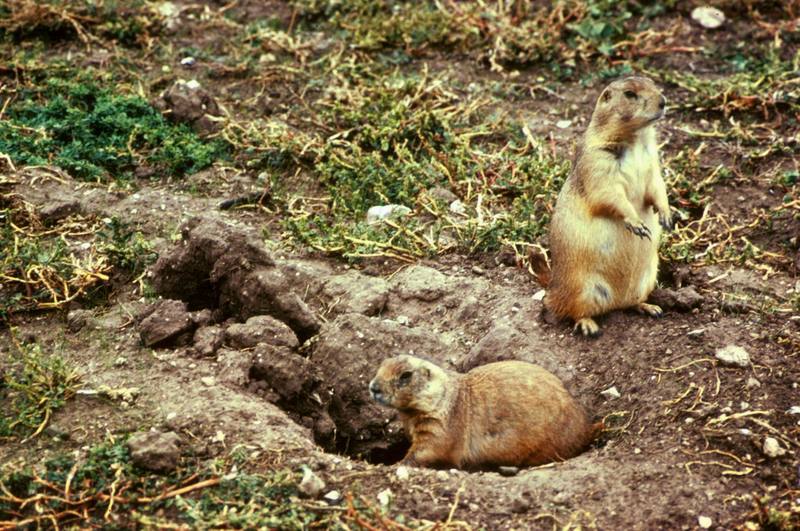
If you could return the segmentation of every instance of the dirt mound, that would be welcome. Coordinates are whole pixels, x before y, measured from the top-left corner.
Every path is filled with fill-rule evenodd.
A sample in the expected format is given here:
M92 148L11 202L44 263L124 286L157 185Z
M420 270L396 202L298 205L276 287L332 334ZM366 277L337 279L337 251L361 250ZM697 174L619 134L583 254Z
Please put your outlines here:
M291 277L279 269L261 242L257 240L253 231L236 227L218 219L196 217L181 226L182 240L180 245L160 257L150 272L156 292L162 296L186 301L191 309L206 308L219 309L225 315L244 320L255 315L269 315L287 323L302 341L319 331L319 320L293 289Z

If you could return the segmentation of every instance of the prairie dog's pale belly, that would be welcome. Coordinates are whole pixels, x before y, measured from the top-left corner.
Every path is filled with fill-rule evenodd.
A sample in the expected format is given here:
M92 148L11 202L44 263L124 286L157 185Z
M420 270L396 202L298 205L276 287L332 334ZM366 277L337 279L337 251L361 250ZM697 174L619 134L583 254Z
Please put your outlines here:
M624 152L620 160L620 171L627 183L627 194L629 199L635 208L642 212L644 211L644 199L647 182L652 178L652 174L656 162L653 157L657 157L656 146L646 141L640 140Z

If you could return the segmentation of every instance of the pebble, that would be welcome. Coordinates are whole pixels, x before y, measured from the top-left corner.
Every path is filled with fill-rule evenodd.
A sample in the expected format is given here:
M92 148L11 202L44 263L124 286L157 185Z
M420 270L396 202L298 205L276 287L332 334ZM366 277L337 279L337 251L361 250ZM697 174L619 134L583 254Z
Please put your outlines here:
M462 201L457 199L451 202L449 206L449 210L453 213L462 215L466 213L466 207Z
M699 516L698 519L698 523L700 527L704 529L708 529L711 527L712 523L712 519L706 516Z
M546 290L542 289L538 291L533 295L533 300L538 301L542 301L544 298L546 294Z
M396 474L397 478L401 481L405 481L409 479L410 475L408 468L409 467L407 467L403 465L399 465L396 470Z
M761 387L761 385L760 381L753 377L749 377L747 380L746 385L747 388L757 388Z
M337 490L332 490L323 496L325 500L326 500L330 503L336 503L341 500L342 496L340 492Z
M391 219L402 217L412 212L411 209L403 205L395 204L390 204L388 205L381 205L370 207L367 212L366 217L367 223L372 224L382 220Z
M620 393L615 386L613 386L599 393L601 394L601 395L607 398L613 399L622 397Z
M498 469L499 474L503 476L510 477L517 475L519 471L519 468L514 466L499 466Z
M471 269L474 274L478 275L482 275L486 272L483 269L478 266L473 266L472 269Z
M445 481L449 479L449 475L447 471L441 470L440 470L436 472L436 477L438 480Z
M717 350L714 356L723 363L729 365L745 368L750 365L750 354L743 348L736 345L730 345Z
M710 29L715 29L720 27L725 21L725 15L720 9L709 6L698 6L691 13L691 18L696 22L705 28Z
M786 452L786 450L780 446L779 442L773 437L766 437L763 442L762 451L767 457L774 458L784 455Z
M306 496L310 498L317 498L325 487L324 481L318 476L306 465L302 465L303 475L302 479L298 487L301 492Z
M800 406L792 406L785 412L791 415L800 415Z
M214 385L215 383L215 378L211 376L206 376L208 377L203 377L200 379L201 383L209 387Z
M187 67L191 67L195 65L196 61L194 57L189 56L181 59L180 64L183 66Z
M560 120L556 123L556 127L560 129L565 129L569 128L572 124L572 120Z
M379 502L382 507L388 507L390 503L393 498L393 493L388 487L377 494L377 498Z
M698 328L700 329L695 329L688 332L687 331L687 336L691 338L699 338L705 333L705 329L703 328Z

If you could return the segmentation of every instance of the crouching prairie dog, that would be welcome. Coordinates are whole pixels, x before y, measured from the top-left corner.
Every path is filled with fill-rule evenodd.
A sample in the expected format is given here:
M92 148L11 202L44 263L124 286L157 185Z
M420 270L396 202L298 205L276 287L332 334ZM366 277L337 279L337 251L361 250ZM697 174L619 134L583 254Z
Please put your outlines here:
M529 466L563 460L576 455L586 448L603 426L590 423L584 410L568 393L558 378L541 367L523 361L503 361L480 366L464 374L449 371L417 357L404 355L384 360L368 387L374 400L398 410L412 444L403 462L410 465L440 468L489 469L501 466Z
M617 309L632 308L654 317L662 315L662 308L645 302L655 285L658 265L658 248L661 229L671 229L671 217L665 184L662 178L654 123L664 116L666 100L650 78L630 77L611 83L600 95L590 122L576 156L573 168L558 197L550 228L551 271L543 277L548 287L544 306L558 317L569 317L575 321L575 328L585 335L597 335L599 327L592 317Z

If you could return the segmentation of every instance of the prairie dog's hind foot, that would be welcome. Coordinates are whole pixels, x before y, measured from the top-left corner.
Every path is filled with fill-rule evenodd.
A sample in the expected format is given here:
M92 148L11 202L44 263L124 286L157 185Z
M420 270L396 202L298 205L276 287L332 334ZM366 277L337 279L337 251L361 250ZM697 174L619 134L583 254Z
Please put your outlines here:
M644 303L640 303L635 307L638 312L656 318L663 316L663 311L660 306L652 304Z
M585 317L587 318L582 318L576 321L575 326L573 330L580 331L582 335L589 337L597 337L600 333L600 328L598 324L590 317Z

